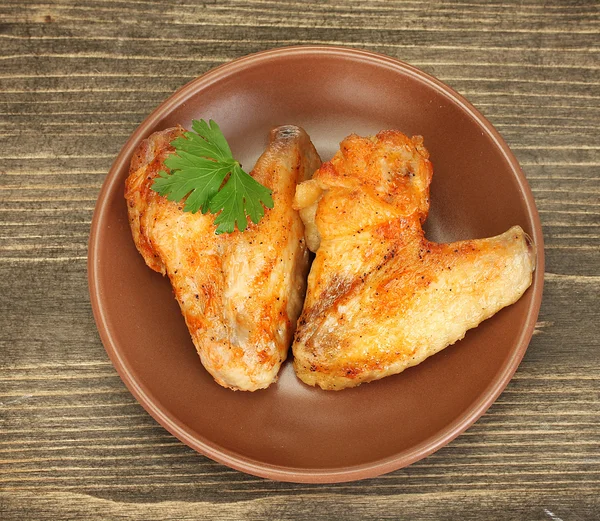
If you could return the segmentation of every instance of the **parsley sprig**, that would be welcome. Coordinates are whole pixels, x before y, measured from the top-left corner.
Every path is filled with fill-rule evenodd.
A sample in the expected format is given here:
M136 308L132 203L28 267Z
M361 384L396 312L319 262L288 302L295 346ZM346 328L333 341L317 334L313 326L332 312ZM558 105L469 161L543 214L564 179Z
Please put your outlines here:
M232 233L236 226L241 233L247 228L247 217L257 224L264 215L264 207L273 208L272 191L259 183L243 170L239 162L234 159L229 146L218 125L212 120L193 120L193 132L187 132L170 143L176 150L163 162L170 172L160 171L151 188L169 200L179 202L185 198L184 211L195 213L200 210L204 214L210 212L217 215L214 222L217 226L215 234Z

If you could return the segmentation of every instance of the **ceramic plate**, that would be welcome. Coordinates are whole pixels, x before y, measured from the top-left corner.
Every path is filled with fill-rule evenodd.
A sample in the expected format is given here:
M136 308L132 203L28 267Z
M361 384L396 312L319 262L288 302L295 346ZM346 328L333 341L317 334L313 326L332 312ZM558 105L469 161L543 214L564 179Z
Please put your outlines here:
M262 52L222 65L188 84L160 105L129 138L112 166L101 191L93 219L89 248L89 281L92 306L102 341L119 374L136 398L157 421L180 440L206 456L245 472L278 480L302 482L339 482L371 477L409 465L442 447L474 423L502 392L515 371L532 336L541 301L544 266L542 230L532 195L517 161L499 134L469 102L433 77L395 59L363 51L332 47L291 47ZM131 238L123 192L131 155L138 144L152 132L200 118L217 120L237 157L246 166L253 165L267 144L268 130L282 124L298 124L308 131L323 160L329 160L347 134L371 135L383 129L398 129L409 135L423 135L434 167L430 214L425 228L429 239L440 242L496 235L519 223L536 243L538 262L533 284L516 304L508 307L466 334L466 338L402 374L340 392L328 392L303 385L296 377L288 360L277 383L266 390L253 393L231 391L218 386L202 367L167 279L146 267Z

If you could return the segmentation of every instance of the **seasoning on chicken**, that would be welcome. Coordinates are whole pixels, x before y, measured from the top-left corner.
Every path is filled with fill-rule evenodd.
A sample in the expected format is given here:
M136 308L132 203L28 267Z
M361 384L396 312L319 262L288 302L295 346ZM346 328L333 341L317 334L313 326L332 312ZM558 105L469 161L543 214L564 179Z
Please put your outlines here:
M535 264L535 256L531 241L518 225L497 237L437 245L426 240L421 226L429 211L429 188L433 170L421 137L410 138L397 131L384 131L369 139L351 135L342 142L340 150L330 162L324 163L311 180L298 186L294 206L298 208L306 226L308 247L317 253L308 278L307 294L293 346L295 372L303 382L329 390L338 390L399 373L463 338L466 332L504 307L516 302L530 285Z
M184 129L179 127L157 132L141 143L133 157L125 191L132 234L137 248L150 268L168 276L195 346L204 366L219 384L232 389L253 391L267 387L276 380L279 369L286 357L303 301L309 260L304 238L304 226L292 204L297 183L309 178L320 165L320 159L307 134L300 127L284 126L271 131L269 144L250 175L273 191L274 208L267 211L259 224L248 223L247 231L216 235L213 214L183 212L183 203L170 202L150 188L159 171L165 169L163 162L174 150L170 144L173 139L183 134Z

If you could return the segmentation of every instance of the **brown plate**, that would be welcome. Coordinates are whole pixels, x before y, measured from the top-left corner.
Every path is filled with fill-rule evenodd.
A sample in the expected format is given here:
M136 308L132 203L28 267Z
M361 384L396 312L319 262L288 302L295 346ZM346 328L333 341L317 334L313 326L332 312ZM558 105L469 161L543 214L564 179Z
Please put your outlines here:
M442 447L476 421L501 393L517 368L531 338L541 302L544 269L543 236L532 194L513 154L493 126L461 96L431 76L392 58L359 50L314 46L277 49L244 57L213 70L183 87L156 109L129 138L106 177L95 211L89 246L89 283L93 310L101 338L114 365L131 392L159 423L189 446L215 460L248 473L279 480L301 482L339 482L371 477L411 464ZM430 214L426 228L428 238L439 242L496 235L519 223L536 242L538 260L533 285L515 305L508 307L466 335L465 339L401 374L348 390L332 393L305 386L296 378L289 362L281 370L279 382L267 390L251 393L230 391L217 385L202 367L167 279L146 267L131 238L123 193L130 158L138 143L153 132L179 123L189 127L193 118L216 119L231 144L234 156L250 167L265 148L269 129L280 124L297 124L307 129L324 161L330 158L343 138L352 132L365 135L392 128L411 134L423 135L434 166Z

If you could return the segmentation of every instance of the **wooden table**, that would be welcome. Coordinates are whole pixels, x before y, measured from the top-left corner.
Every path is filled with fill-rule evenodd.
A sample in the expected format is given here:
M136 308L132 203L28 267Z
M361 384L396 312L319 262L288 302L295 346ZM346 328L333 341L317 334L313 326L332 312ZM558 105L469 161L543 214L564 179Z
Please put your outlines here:
M436 519L600 520L600 157L600 101L599 4L593 0L573 2L514 0L445 2L364 0L300 1L161 2L157 0L3 1L0 5L1 84L0 239L0 520L114 519L162 520L167 519ZM86 279L87 240L96 197L106 173L127 137L154 107L181 85L225 61L267 48L302 43L339 44L381 52L403 60L435 75L471 100L501 132L520 161L533 190L542 219L546 244L545 296L535 335L516 375L501 397L472 428L439 452L407 468L376 479L337 485L300 485L273 482L239 473L197 454L172 437L139 406L118 377L101 344L91 312Z

